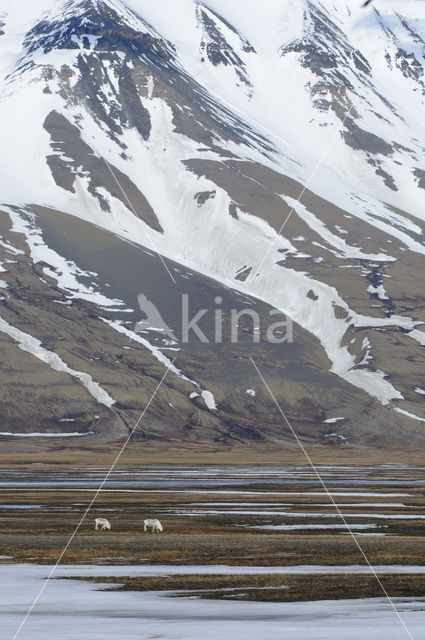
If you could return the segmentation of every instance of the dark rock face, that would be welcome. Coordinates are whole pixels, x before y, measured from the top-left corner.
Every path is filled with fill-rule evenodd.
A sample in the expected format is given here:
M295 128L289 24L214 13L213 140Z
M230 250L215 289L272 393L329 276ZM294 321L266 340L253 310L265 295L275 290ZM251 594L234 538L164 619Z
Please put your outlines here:
M348 131L342 133L345 141L348 145L354 149L360 149L374 155L378 154L387 156L393 154L393 149L391 145L381 138L373 133L360 128L352 118L346 118L345 123Z
M148 112L141 103L137 88L129 68L116 53L105 51L99 55L92 52L79 54L77 59L78 79L71 92L69 82L74 74L68 67L62 66L60 75L61 87L66 98L76 98L83 104L87 104L88 108L93 112L97 120L106 126L110 137L119 144L123 144L119 138L125 129L134 127L145 141L149 138L151 127L150 117ZM107 90L113 96L113 100L105 100ZM112 81L109 73L113 74L118 87Z
M378 167L375 172L378 175L383 179L385 185L389 188L394 191L397 191L398 189L395 182L393 177L381 167Z
M305 35L302 39L296 40L279 50L282 56L291 52L300 53L303 66L308 68L323 81L330 86L337 86L352 87L349 76L352 71L351 61L354 60L356 66L362 73L369 73L370 66L367 60L347 42L345 34L341 30L317 5L308 2L304 17Z
M252 267L245 267L238 271L235 277L235 279L241 281L245 281L250 274L252 270Z
M185 134L189 129L192 138L214 147L216 138L230 139L257 147L262 146L266 154L273 150L270 143L254 132L232 112L221 106L181 68L176 60L174 46L159 36L150 25L121 5L124 17L119 15L102 1L84 0L80 2L65 2L61 17L50 16L39 23L26 35L27 52L19 62L13 75L21 74L34 66L31 55L40 47L46 52L56 49L69 49L76 52L76 64L72 68L65 64L58 70L46 65L42 71L46 84L44 93L56 91L55 83L59 84L59 93L69 105L82 104L89 110L99 125L114 142L122 147L124 155L127 148L120 137L126 129L135 128L143 140L149 140L151 128L150 115L140 102L140 96L145 95L148 78L155 78L154 94L166 100L172 110L176 130ZM225 64L233 65L238 78L247 86L250 82L245 76L244 65L239 67L232 48L222 42L222 37L212 18L219 20L209 9L201 9L219 41L218 48L225 56ZM249 44L241 38L243 51L253 51Z
M200 2L198 2L198 12L202 12L203 16L205 17L209 27L211 36L217 35L220 39L220 35L215 25L213 20L208 16L213 16L216 21L226 27L235 35L240 39L242 46L243 51L255 53L255 49L247 39L235 29L235 27L222 16L218 14L213 10Z
M234 67L233 68L239 79L244 85L250 87L251 83L247 74L246 67L241 58L227 41L217 26L217 22L223 24L241 39L241 46L244 52L256 53L254 49L248 41L242 39L235 29L214 12L198 4L197 11L197 15L198 21L205 33L200 45L201 55L205 57L215 66L221 65Z
M397 65L400 69L404 76L408 78L412 78L417 81L419 81L423 78L424 72L423 66L416 58L414 53L409 53L400 49L397 52L395 60Z
M311 290L307 293L307 297L315 301L318 300L318 296L315 294L313 290Z
M366 58L362 55L360 51L357 50L350 53L351 56L356 67L359 71L361 71L366 74L370 75L371 71L371 67L369 63Z
M94 4L92 0L69 0L63 3L62 15L66 17L66 22L61 18L51 19L47 18L38 23L26 36L24 44L27 49L27 54L31 54L40 46L45 54L54 49L80 49L79 40L81 36L83 47L88 49L93 45L90 41L92 36L95 41L95 48L99 50L106 48L110 50L117 50L144 56L159 65L168 64L175 54L172 45L154 33L153 28L127 9L127 17L138 25L138 30L131 26L128 20L123 21L116 11L112 10L110 6L100 0Z
M123 112L126 122L125 126L130 127L135 127L143 139L148 140L151 129L151 123L149 113L141 104L139 95L130 71L127 67L123 66L120 71L118 80L119 84L119 90Z
M215 198L216 191L205 191L203 192L198 192L195 196L196 199L199 206L201 206L211 198Z
M371 79L371 65L362 53L351 45L342 31L325 12L312 3L308 3L304 16L305 36L287 45L280 50L282 56L295 53L300 55L301 64L312 72L317 78L317 82L312 82L309 88L315 107L324 112L332 110L342 122L343 128L341 134L348 145L354 149L361 150L372 156L381 155L388 156L392 154L392 144L372 133L365 130L355 121L359 119L357 111L348 96L347 91L354 91L354 81L373 91L388 109L394 109L376 89ZM387 178L381 170L378 174L384 179L385 184L394 190L396 188L392 177L387 173Z
M425 189L425 170L417 168L414 170L414 174L418 179L418 186L423 189Z

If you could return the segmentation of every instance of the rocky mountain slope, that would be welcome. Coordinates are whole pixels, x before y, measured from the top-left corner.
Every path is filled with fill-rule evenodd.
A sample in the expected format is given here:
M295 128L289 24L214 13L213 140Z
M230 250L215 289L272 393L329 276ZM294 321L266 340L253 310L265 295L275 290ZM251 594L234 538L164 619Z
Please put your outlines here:
M243 1L147 0L16 0L2 13L0 37L0 121L2 125L0 232L0 338L3 350L0 436L9 447L28 446L30 433L90 443L114 440L127 435L169 365L169 372L136 436L158 441L284 443L292 437L251 362L255 360L289 419L304 440L334 446L421 446L425 439L424 304L423 300L425 169L424 123L425 9L422 2L378 1L363 9L359 3L303 0L252 2ZM205 309L201 325L207 342L191 331L189 342L181 334L184 299L192 316ZM275 344L267 336L272 310L287 328L291 319L293 340ZM139 299L155 305L170 334L145 320ZM239 317L238 342L231 333L232 313L252 309L262 321L257 329L248 313ZM216 339L218 317L222 339Z

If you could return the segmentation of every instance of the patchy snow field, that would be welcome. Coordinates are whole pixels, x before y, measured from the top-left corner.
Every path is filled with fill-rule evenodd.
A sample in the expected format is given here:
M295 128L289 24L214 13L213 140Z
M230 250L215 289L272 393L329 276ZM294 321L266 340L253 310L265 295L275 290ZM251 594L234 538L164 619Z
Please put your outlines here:
M292 640L340 640L342 636L347 640L359 640L366 637L376 640L398 640L409 636L386 599L378 598L337 601L325 601L290 603L265 603L204 600L189 597L173 598L171 592L112 592L106 584L90 584L83 581L53 579L46 588L34 612L28 619L19 636L20 640L110 640L120 638L127 640L145 640L156 638L167 640L214 640L231 634L232 640L281 640L285 638ZM1 564L0 569L0 583L8 587L2 595L0 607L0 625L5 638L12 638L51 567L47 566ZM414 640L423 640L425 636L425 604L413 598L396 598L395 603ZM111 575L111 567L60 567L56 577Z

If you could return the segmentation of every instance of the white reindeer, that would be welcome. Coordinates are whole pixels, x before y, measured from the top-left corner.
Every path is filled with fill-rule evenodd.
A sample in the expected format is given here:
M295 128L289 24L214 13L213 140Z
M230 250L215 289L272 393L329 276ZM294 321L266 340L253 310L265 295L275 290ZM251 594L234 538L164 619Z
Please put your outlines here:
M150 526L152 530L152 533L157 532L163 532L163 527L161 523L158 519L145 519L144 522L144 532L146 532Z
M111 529L111 525L109 521L105 518L96 518L95 521L95 529L96 531L100 527L102 531L106 529L109 530Z

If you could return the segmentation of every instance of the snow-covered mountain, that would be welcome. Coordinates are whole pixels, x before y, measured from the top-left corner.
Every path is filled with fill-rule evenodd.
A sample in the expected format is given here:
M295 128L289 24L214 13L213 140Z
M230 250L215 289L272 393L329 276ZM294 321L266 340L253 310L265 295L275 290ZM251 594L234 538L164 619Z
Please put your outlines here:
M158 0L8 0L0 17L1 227L0 338L5 350L0 376L4 384L2 433L77 432L100 440L126 433L171 361L175 358L143 434L152 438L210 440L284 440L290 437L248 357L256 358L280 403L304 438L317 442L403 446L402 439L425 440L424 303L423 293L425 202L425 4L419 0L376 0L364 9L359 1L255 0ZM237 345L230 340L229 311L248 306L264 317L276 308L294 321L294 344L270 344L263 332L255 344L248 318ZM181 295L188 294L193 315L202 308L223 313L224 343L180 342ZM141 315L138 293L155 305L176 342L146 324L142 333L133 330Z

